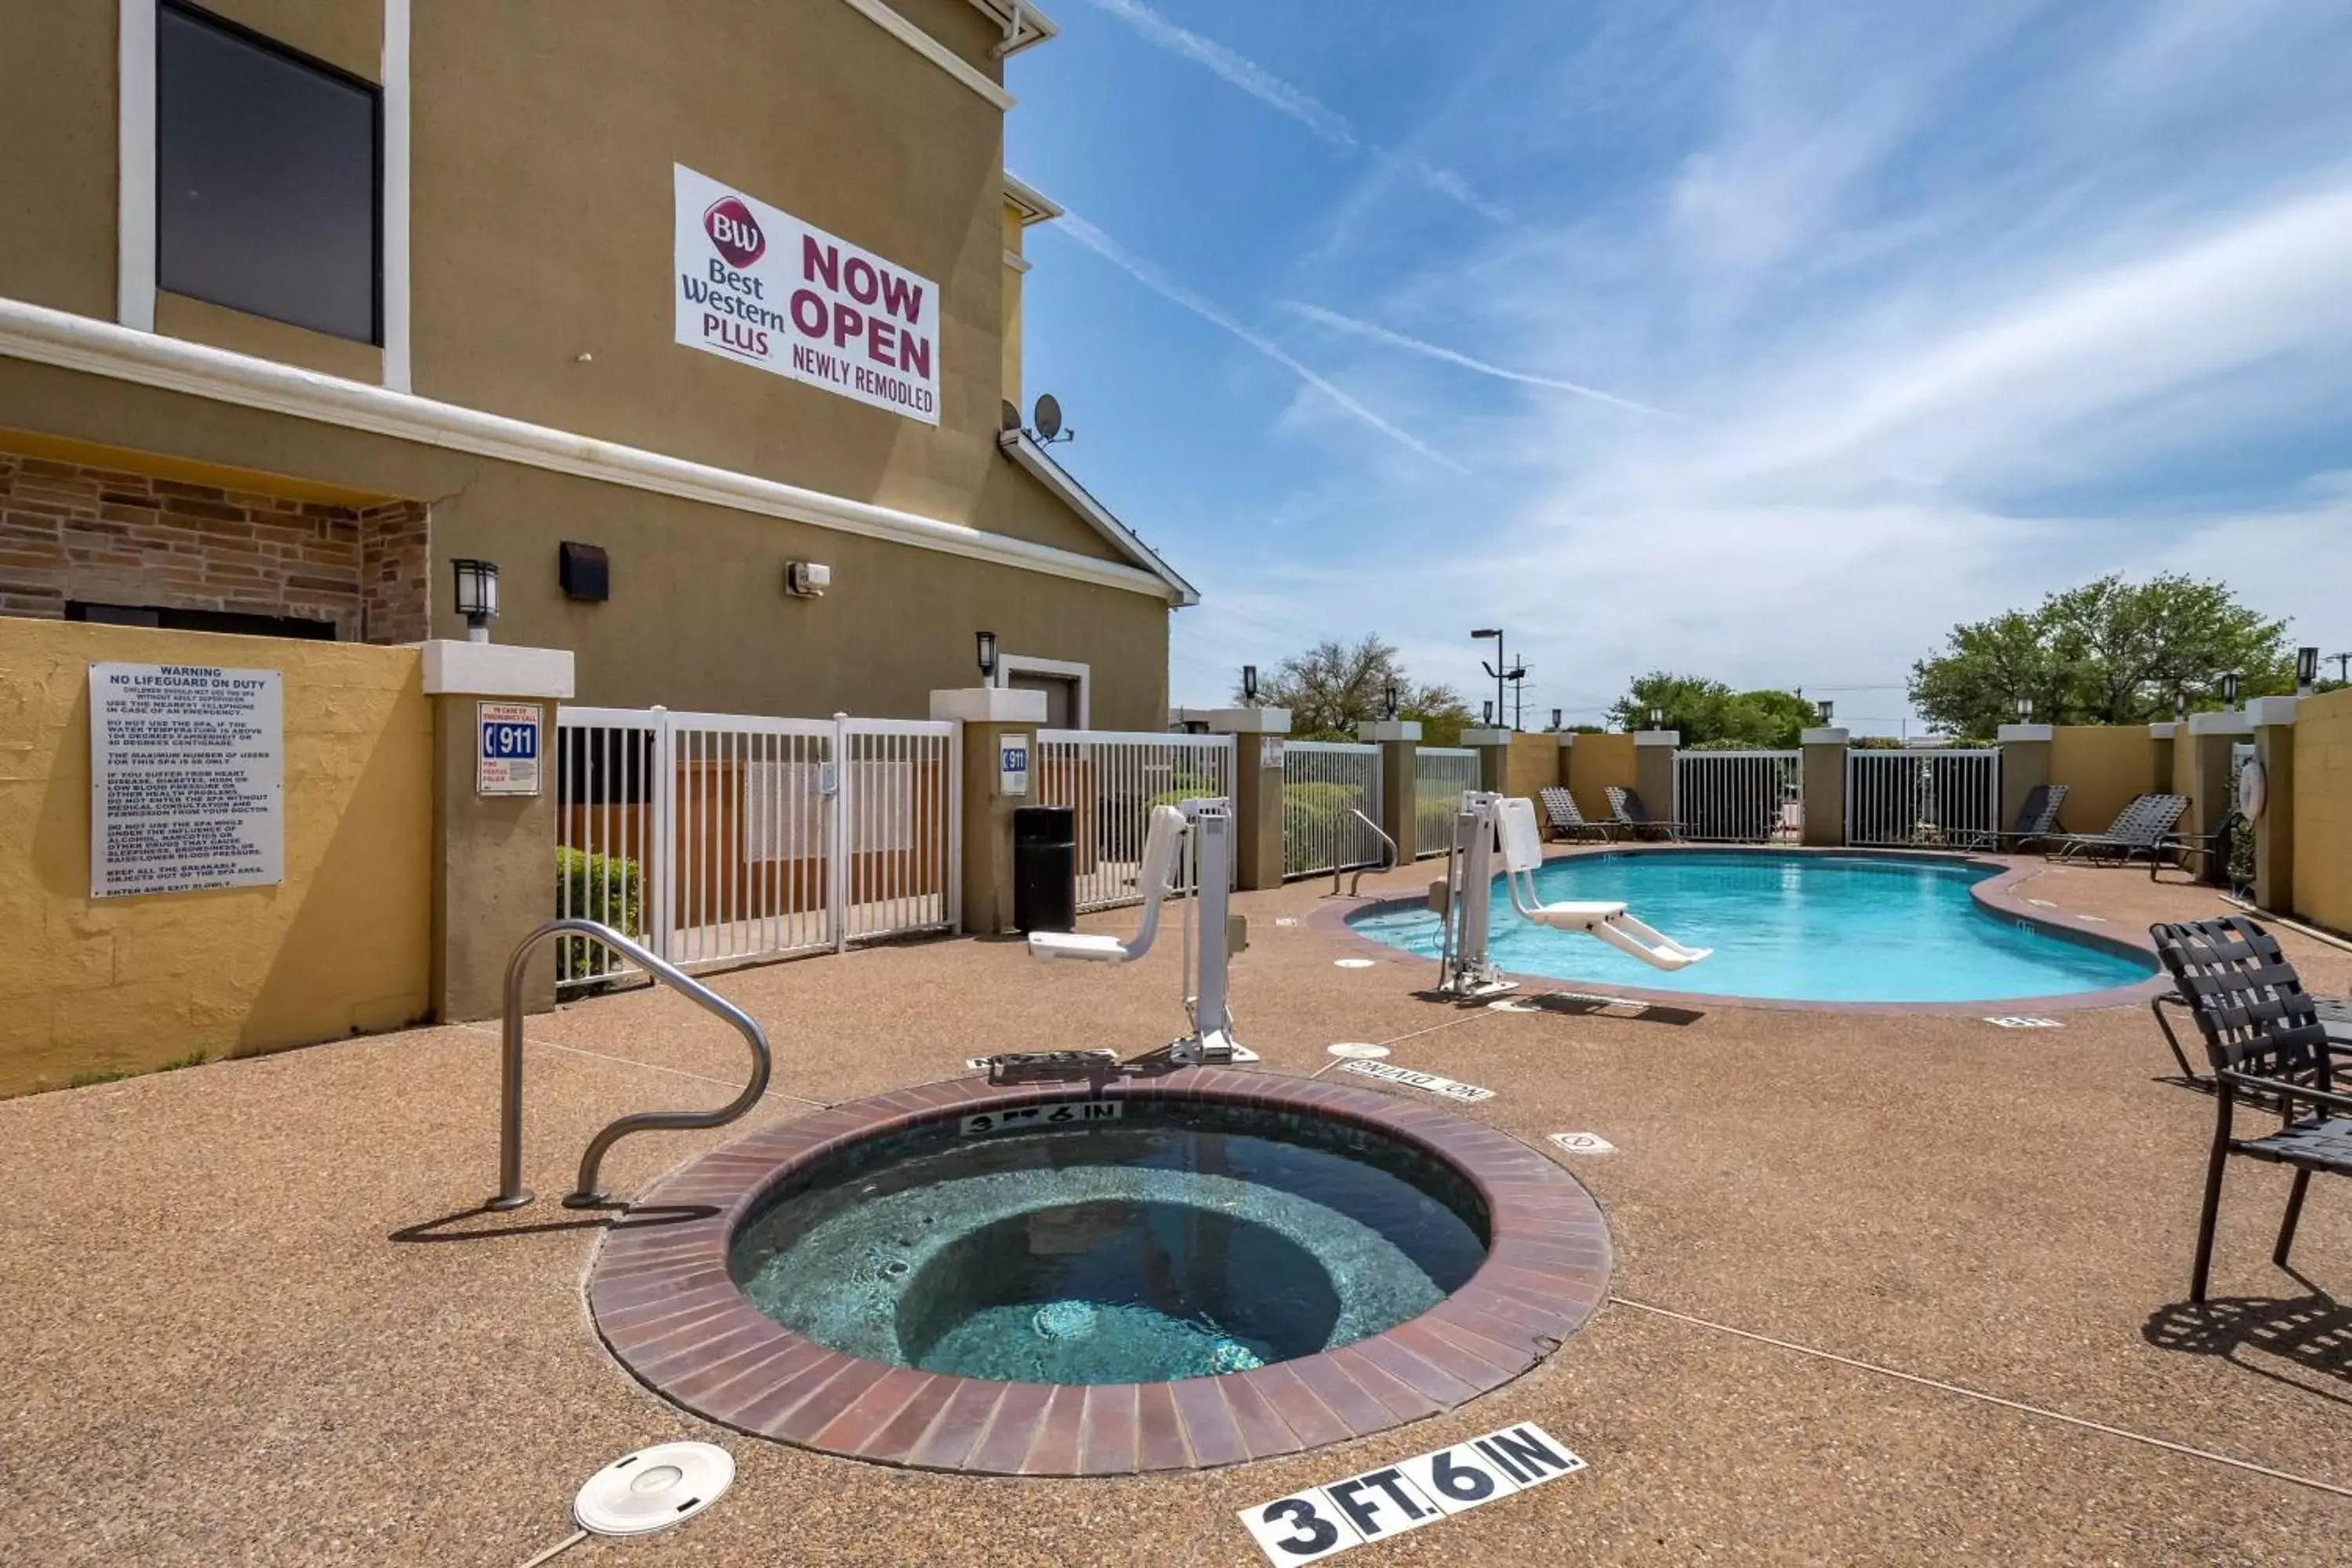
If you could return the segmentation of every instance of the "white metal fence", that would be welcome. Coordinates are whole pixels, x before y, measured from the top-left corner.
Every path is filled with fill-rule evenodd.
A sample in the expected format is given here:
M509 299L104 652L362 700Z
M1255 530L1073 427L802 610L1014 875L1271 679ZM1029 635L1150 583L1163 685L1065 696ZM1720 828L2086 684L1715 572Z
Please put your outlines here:
M1462 793L1482 788L1479 753L1473 749L1424 747L1416 750L1414 772L1414 801L1418 853L1422 856L1446 853L1452 840Z
M2253 742L2233 742L2231 751L2230 766L2231 811L2244 816L2242 783L2245 766L2255 759L2257 752Z
M1202 796L1231 797L1234 786L1234 737L1224 735L1043 730L1036 736L1034 802L1069 807L1075 811L1077 907L1084 911L1140 901L1138 882L1150 806Z
M958 926L957 726L946 723L836 718L829 721L568 707L559 710L556 762L560 861L555 911L611 924L681 966L709 967L841 947L850 941ZM608 977L609 957L591 943L565 942L559 952L559 987L574 988Z
M1675 816L1686 837L1700 840L1758 843L1801 837L1802 822L1802 753L1796 751L1689 751L1675 755Z
M1891 750L1854 749L1846 753L1845 842L1856 846L1962 846L2000 830L2000 752L1996 749Z
M1384 848L1378 833L1362 819L1380 822L1381 806L1381 752L1376 744L1291 741L1284 749L1283 844L1285 877L1377 864L1384 858Z

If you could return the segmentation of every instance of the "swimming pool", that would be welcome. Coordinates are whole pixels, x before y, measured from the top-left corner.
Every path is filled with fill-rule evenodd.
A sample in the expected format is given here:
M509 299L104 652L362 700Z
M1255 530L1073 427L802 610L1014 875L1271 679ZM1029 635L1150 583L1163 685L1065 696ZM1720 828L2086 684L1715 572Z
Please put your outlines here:
M1491 954L1502 968L1517 973L1637 989L1775 1000L1846 1003L1969 1003L2051 997L2135 984L2155 973L2154 960L2068 938L1982 907L1969 890L1998 868L1964 862L1888 857L1672 850L1589 855L1550 861L1536 876L1544 900L1622 900L1632 914L1687 945L1713 948L1713 957L1681 971L1659 971L1589 937L1537 927L1515 915L1500 878L1494 883ZM1349 922L1362 937L1435 959L1443 938L1440 918L1422 909L1372 910Z

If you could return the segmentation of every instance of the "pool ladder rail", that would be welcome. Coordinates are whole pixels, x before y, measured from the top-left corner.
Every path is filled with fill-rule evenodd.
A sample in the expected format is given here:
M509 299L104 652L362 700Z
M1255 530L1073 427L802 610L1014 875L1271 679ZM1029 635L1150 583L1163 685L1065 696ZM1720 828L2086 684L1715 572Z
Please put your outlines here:
M1400 863L1401 852L1395 840L1360 809L1350 808L1349 815L1368 827L1385 847L1387 857L1377 865L1363 865L1353 868L1353 879L1348 887L1347 897L1360 897L1360 879L1368 870L1389 871ZM1333 886L1329 897L1340 896L1343 868L1336 864L1333 868Z
M631 1133L664 1130L698 1130L728 1125L750 1110L764 1094L771 1078L772 1054L763 1030L749 1015L679 969L612 928L583 918L560 918L542 924L518 944L509 960L505 980L502 1047L499 1186L483 1206L493 1211L515 1210L531 1203L535 1194L522 1184L523 987L529 958L542 942L567 934L597 942L735 1027L744 1037L752 1057L751 1075L740 1096L716 1110L642 1112L620 1117L595 1133L582 1155L575 1191L561 1200L567 1208L602 1207L611 1201L597 1184L601 1161L615 1142Z

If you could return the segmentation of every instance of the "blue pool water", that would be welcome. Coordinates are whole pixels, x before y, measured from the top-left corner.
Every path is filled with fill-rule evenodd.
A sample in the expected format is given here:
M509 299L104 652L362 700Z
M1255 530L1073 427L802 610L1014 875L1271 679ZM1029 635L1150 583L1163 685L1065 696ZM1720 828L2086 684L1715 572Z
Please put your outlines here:
M2132 984L2154 973L2153 963L2067 940L1979 907L1968 889L1994 871L1960 863L1862 857L1671 851L1580 857L1548 863L1536 876L1543 900L1623 900L1629 913L1687 945L1714 948L1712 957L1678 971L1660 971L1581 933L1552 931L1517 918L1498 877L1495 884L1490 952L1502 968L1519 973L1643 989L1795 1001L1958 1003L2058 995ZM1352 929L1370 939L1436 959L1442 936L1439 917L1418 909L1360 916Z
M1150 1382L1236 1372L1347 1344L1422 1313L1467 1281L1486 1254L1484 1206L1456 1173L1391 1138L1327 1121L1240 1108L1145 1100L1124 1105L1122 1120L1021 1132L963 1135L955 1124L877 1139L771 1201L733 1242L733 1276L760 1310L830 1348L869 1359L976 1378L1069 1384Z

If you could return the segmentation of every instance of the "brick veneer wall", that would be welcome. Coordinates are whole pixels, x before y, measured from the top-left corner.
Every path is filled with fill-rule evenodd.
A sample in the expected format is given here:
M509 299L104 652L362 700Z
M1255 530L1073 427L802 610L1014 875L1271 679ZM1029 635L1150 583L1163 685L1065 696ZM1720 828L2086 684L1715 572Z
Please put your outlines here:
M305 501L0 452L0 614L62 618L68 601L235 612L331 621L340 640L389 644L421 640L428 635L428 512L422 502L400 501L368 510Z

